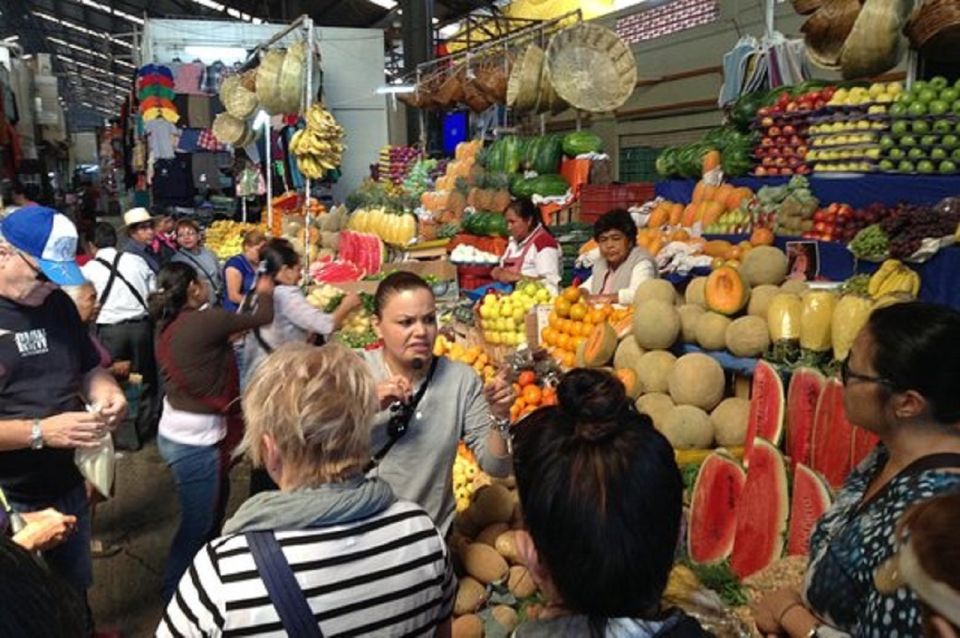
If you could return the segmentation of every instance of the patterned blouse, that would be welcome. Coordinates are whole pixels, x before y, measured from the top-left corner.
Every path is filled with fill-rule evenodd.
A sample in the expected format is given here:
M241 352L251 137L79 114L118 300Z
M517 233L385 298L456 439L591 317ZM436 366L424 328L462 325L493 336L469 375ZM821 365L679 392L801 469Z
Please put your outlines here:
M960 469L960 457L929 469L931 458L921 459L903 470L868 500L862 500L872 478L882 471L890 455L881 443L849 476L831 508L819 521L810 541L811 562L806 577L806 600L813 611L833 627L853 636L865 638L899 638L922 635L919 608L914 594L904 587L888 595L881 594L874 586L874 571L896 551L895 528L902 514L913 504L941 493L960 488L960 474L949 469Z

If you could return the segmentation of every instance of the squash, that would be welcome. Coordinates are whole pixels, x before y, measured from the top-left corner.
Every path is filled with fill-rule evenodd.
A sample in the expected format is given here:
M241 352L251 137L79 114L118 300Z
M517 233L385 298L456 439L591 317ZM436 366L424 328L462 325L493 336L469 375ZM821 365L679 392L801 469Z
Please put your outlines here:
M503 557L491 546L480 543L472 543L465 548L462 558L465 570L472 577L483 584L488 584L501 581L508 575L509 567Z
M804 295L802 299L802 310L800 324L800 344L803 349L815 352L826 352L832 348L831 327L833 314L837 299L833 293L825 291L812 291Z
M475 612L487 599L486 587L475 579L469 576L464 576L459 579L458 584L454 607L454 615L459 616Z
M737 269L727 266L723 266L713 271L707 278L704 291L705 302L708 309L725 315L734 315L744 308L749 300L750 288Z
M668 382L669 393L673 401L678 405L693 405L708 411L717 406L724 396L725 386L725 376L722 368L718 362L708 355L700 353L690 353L679 358L674 365L669 375Z
M723 350L726 345L726 333L728 328L731 323L730 319L720 314L711 311L703 314L698 318L696 326L696 342L702 347L707 350Z
M664 202L655 207L651 214L647 224L648 228L658 228L665 225L669 222L670 207L669 203Z
M779 285L783 282L787 274L788 260L783 251L771 246L757 246L746 254L739 269L743 278L749 286L755 286L763 284Z
M705 227L711 225L716 222L725 211L723 204L717 201L710 201L702 204L698 220Z
M725 337L726 347L733 355L740 357L758 357L764 354L770 345L769 329L766 320L759 317L748 315L737 319L728 326Z
M681 220L680 225L687 227L692 227L696 220L698 211L698 205L692 203L684 208Z
M857 335L867 322L872 310L872 303L869 299L853 295L845 295L838 301L832 315L831 328L831 338L834 360L841 361L846 359Z
M726 259L727 255L733 246L731 242L724 240L711 240L704 243L700 251L705 255L714 258L718 257Z
M583 361L586 367L600 367L605 366L609 363L617 348L618 342L616 333L610 323L604 322L594 327L585 343L583 353Z
M633 335L640 347L646 349L664 349L673 345L680 331L680 319L676 309L672 303L657 299L649 299L638 304L634 307L633 320Z
M482 619L478 616L474 614L466 614L455 619L452 624L451 633L452 638L482 638L484 634L484 624Z
M691 204L698 204L706 200L705 194L705 190L708 185L703 180L699 180L695 185L692 195Z
M669 225L674 226L680 225L682 218L684 210L684 206L679 203L672 203L669 213Z
M739 210L745 201L750 201L753 197L753 192L747 187L741 187L739 188L735 188L726 198L724 202L726 206L727 210Z

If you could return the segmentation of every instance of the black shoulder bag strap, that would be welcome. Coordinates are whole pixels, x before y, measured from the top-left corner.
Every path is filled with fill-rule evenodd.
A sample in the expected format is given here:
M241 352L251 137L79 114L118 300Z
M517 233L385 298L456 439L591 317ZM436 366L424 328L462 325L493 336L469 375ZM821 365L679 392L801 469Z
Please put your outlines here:
M390 406L391 416L387 424L389 438L382 448L375 453L364 468L364 474L368 473L379 465L383 459L409 428L409 423L416 411L418 405L422 399L437 368L439 357L433 357L429 370L423 382L409 404L396 403Z
M149 313L149 307L143 297L129 281L119 272L118 265L119 261L123 254L118 251L113 263L111 264L105 260L100 258L94 260L105 266L109 269L111 274L103 293L98 303L102 306L108 297L115 281L118 278L125 284L131 293L145 310Z
M302 590L297 582L292 569L284 556L280 545L272 531L253 531L244 534L259 574L264 584L271 602L276 610L287 635L308 638L322 638L323 634Z
M214 280L214 276L204 268L204 266L188 251L180 249L176 254L181 254L188 258L203 275L213 284ZM211 291L216 298L219 298L221 290L215 289Z

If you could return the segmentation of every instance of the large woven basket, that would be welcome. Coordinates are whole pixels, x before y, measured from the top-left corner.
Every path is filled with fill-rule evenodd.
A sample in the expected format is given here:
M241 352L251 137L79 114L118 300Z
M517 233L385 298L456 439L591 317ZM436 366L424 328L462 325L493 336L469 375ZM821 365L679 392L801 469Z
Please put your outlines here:
M478 86L473 78L464 79L463 85L464 97L464 102L474 113L480 113L490 108L494 102L490 100Z
M945 61L956 61L960 55L958 51L960 44L960 0L927 0L914 11L903 29L915 49L921 50L925 57Z
M434 100L440 108L448 108L465 101L465 92L463 84L464 78L464 70L460 68L451 71L442 82L434 95Z
M544 52L539 46L531 44L526 48L518 61L513 67L508 80L506 104L514 108L518 113L529 112L536 109L540 91L539 85L544 58Z
M545 113L558 114L564 110L569 106L557 93L553 86L549 73L548 67L545 63L541 68L540 85L540 91L536 111L538 113Z
M594 24L582 23L558 33L552 37L546 55L549 76L558 95L569 104L581 110L592 112L610 112L622 106L633 93L637 79L636 61L632 50L611 30Z
M307 50L306 41L300 40L290 46L285 55L279 76L278 105L284 113L296 113L300 111L302 94L305 81L305 73Z
M236 145L244 139L249 134L249 129L246 122L225 112L217 115L213 122L212 129L214 135L221 143L225 144Z
M243 120L251 116L256 110L258 106L258 101L255 93L244 87L242 79L239 75L231 75L224 79L219 90L219 97L228 114L238 119Z
M823 5L823 0L792 0L792 5L796 13L800 15L810 15L819 9Z
M280 92L279 79L286 53L282 50L269 50L262 56L256 79L256 94L262 108L272 115L282 113L282 105L280 101Z

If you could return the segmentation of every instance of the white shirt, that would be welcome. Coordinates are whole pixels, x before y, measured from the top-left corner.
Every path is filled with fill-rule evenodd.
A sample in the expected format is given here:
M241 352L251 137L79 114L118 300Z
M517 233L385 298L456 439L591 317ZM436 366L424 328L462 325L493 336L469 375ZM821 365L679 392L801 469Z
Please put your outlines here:
M549 246L539 247L536 242L525 253L520 272L521 276L537 279L543 282L553 295L558 293L561 276L560 271L560 252L557 247ZM518 242L511 236L507 247L500 261L500 266L504 265L505 260L518 257L530 243L536 241L536 231L525 238L523 242Z
M226 420L224 416L219 414L201 414L179 410L175 408L164 397L162 414L158 427L159 433L167 439L184 445L203 446L215 445L226 436Z
M108 298L104 302L97 319L97 325L111 325L145 316L147 311L121 279L116 277ZM124 252L118 263L118 270L137 291L146 303L150 294L156 291L156 275L142 257ZM84 275L96 288L98 298L102 295L110 276L110 269L96 260L101 259L112 265L118 251L114 248L102 248L97 251L96 258L90 261L81 268Z
M154 159L170 159L175 158L175 150L179 136L179 130L175 125L161 118L157 118L144 123L144 129L148 136L148 142L150 151Z
M630 277L630 282L628 287L616 292L618 296L618 303L622 305L632 305L636 288L643 282L649 279L653 279L657 277L656 270L652 263L643 260L634 267ZM587 254L593 258L591 263L597 263L600 258L600 254L599 249L594 249ZM592 288L593 274L589 278L579 286L589 292ZM613 277L614 271L608 271L609 277ZM602 290L600 294L608 294ZM595 253L595 255L589 253Z

